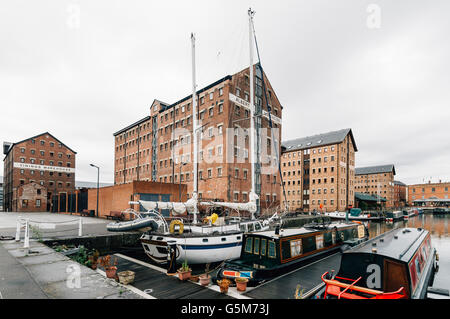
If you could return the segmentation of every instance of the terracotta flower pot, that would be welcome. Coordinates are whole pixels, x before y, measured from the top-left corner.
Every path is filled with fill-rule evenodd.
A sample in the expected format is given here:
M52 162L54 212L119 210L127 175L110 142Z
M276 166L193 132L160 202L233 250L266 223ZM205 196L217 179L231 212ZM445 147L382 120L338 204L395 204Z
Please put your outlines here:
M201 275L199 278L200 284L203 286L205 286L209 285L211 277L210 275Z
M187 271L180 271L179 269L178 274L178 276L180 280L186 280L190 278L191 276L191 270Z
M116 266L112 266L105 269L105 270L107 278L115 278L116 274L117 268Z
M245 291L247 287L248 279L244 278L239 278L241 279L236 279L236 286L238 291Z
M218 280L217 283L218 284L220 288L220 292L222 293L226 293L228 292L229 284L230 286L230 281L226 279L222 279L224 280Z

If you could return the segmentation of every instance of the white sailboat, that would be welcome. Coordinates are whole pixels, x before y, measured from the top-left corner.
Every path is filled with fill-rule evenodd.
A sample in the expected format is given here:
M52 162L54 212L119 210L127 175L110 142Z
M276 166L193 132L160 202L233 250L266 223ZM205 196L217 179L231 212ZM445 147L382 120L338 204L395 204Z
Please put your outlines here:
M259 220L254 217L257 210L258 196L255 191L255 181L256 143L254 126L253 45L252 39L253 31L253 12L249 9L249 35L250 57L250 78L251 132L250 139L252 171L252 186L248 203L220 202L201 201L200 205L223 207L239 211L248 211L251 215L251 219L245 220L238 218L225 219L214 214L208 218L210 222L206 224L197 222L198 208L198 170L197 166L198 160L198 131L195 68L195 36L191 34L192 50L192 106L193 118L194 186L192 197L186 202L165 202L143 201L137 202L152 214L159 228L144 233L140 239L145 252L154 262L163 263L167 262L167 252L168 242L176 242L176 257L178 262L186 261L190 264L198 264L216 262L239 258L241 250L243 233L257 231L268 230L270 221L276 219L277 213L265 220ZM194 215L193 222L185 225L181 220L174 220L169 226L163 217L156 211L158 209L170 209L173 215L178 215L187 212Z

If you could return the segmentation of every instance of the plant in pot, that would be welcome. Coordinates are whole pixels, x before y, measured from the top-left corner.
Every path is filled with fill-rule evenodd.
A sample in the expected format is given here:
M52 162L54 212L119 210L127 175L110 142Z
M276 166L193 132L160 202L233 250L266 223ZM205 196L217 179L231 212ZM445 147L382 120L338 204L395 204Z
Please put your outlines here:
M186 280L190 278L192 269L188 266L186 259L178 270L178 276L180 280Z
M86 265L90 267L94 270L98 269L97 268L98 261L99 255L99 253L96 249L93 254L88 257L88 261Z
M247 287L248 279L248 278L237 277L236 279L235 277L236 286L238 291L245 291Z
M111 256L109 255L102 257L99 260L99 264L105 269L106 275L109 278L115 278L116 276L117 267L116 266L118 261L116 257L112 263L111 258Z
M218 284L220 288L220 292L223 293L227 293L228 291L229 286L231 282L230 280L225 278L226 279L218 280L217 279L217 284Z
M200 275L199 278L200 284L203 286L208 286L210 282L211 276L209 274L209 269L210 263L206 264L205 273Z

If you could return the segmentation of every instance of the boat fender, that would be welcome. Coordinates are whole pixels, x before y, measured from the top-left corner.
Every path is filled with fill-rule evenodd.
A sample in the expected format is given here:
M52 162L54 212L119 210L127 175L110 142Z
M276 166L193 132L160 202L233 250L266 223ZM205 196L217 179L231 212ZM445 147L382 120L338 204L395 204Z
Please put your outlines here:
M175 231L175 226L177 225L179 226L178 231L179 234L182 234L184 230L184 225L182 221L178 220L173 220L170 224L169 229L170 233L174 233Z

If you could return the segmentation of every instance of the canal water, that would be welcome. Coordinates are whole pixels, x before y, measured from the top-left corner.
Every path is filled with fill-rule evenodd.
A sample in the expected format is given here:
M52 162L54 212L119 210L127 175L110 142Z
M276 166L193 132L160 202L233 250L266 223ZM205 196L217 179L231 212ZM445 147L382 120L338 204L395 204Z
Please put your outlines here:
M422 214L422 215L411 217L407 220L404 220L393 223L379 222L370 222L368 225L370 239L392 229L411 227L412 228L423 228L431 232L432 244L433 244L439 256L439 270L436 274L433 286L439 288L450 289L450 243L449 228L450 214L444 215Z

